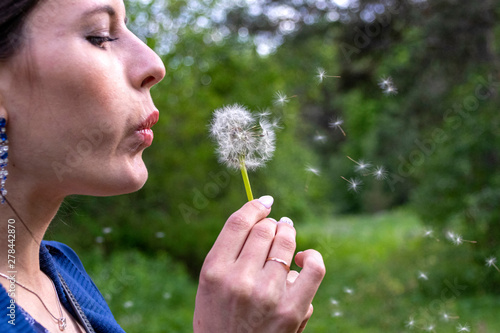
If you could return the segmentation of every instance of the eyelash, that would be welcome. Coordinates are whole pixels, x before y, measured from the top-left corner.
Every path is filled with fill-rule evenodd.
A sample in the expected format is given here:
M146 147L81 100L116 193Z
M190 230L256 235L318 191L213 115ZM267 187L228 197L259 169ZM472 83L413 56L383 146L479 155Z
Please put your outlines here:
M88 36L86 39L93 45L98 47L102 49L105 49L105 47L104 43L111 42L118 40L118 38L112 38L108 36Z

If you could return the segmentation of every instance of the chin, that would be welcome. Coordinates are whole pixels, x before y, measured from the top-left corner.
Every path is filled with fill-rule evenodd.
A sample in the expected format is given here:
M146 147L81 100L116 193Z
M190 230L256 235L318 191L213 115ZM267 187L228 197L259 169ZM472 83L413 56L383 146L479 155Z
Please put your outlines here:
M140 190L146 182L148 178L148 171L144 163L141 158L140 163L130 164L124 164L119 168L114 168L111 170L104 167L102 170L107 172L103 173L89 181L84 181L85 184L83 190L79 194L95 196L110 196L126 194ZM124 169L123 165L128 165Z

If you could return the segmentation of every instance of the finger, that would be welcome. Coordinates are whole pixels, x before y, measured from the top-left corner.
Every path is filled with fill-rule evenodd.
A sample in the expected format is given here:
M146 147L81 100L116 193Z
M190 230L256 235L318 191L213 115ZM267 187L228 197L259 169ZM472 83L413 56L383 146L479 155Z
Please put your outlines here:
M296 246L296 232L293 226L293 222L288 218L283 217L278 223L277 230L268 257L271 258L277 258L279 261L271 260L266 260L264 268L269 276L276 276L276 274L282 275L283 277L287 276ZM280 260L284 261L288 267L285 267L284 263L279 262Z
M296 298L297 306L302 306L305 304L311 304L315 294L325 274L326 269L321 254L314 250L306 250L308 251L301 252L296 255L295 260L296 264L303 269L295 281L290 287L289 291L296 294Z
M289 272L287 276L287 286L293 284L299 275L299 272L293 270Z
M248 202L240 209L231 215L225 224L215 243L207 257L207 260L215 256L217 260L228 261L235 261L237 258L250 232L254 225L266 217L269 213L273 202L273 198L269 196L265 196L255 200Z
M265 262L276 234L277 226L277 222L272 219L266 218L254 225L236 261L240 265L239 270L244 274L252 274L258 271L262 270L263 265Z
M313 306L314 305L310 304L309 309L304 320L301 324L298 330L297 329L297 333L302 333L304 330L306 326L308 321L312 315L313 311Z

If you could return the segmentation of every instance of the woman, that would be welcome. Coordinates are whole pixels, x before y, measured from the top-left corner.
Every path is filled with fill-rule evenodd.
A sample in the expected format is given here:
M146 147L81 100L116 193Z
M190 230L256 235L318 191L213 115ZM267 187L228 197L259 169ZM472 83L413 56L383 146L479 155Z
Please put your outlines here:
M0 206L0 280L0 332L86 332L123 332L113 317L103 298L85 271L76 254L67 246L57 242L42 241L45 232L65 197L74 194L105 196L127 193L141 189L147 178L147 170L142 159L142 151L152 143L152 126L157 122L159 114L151 100L150 89L164 77L165 69L159 57L127 29L123 0L3 0L0 4L0 146L1 197L6 202ZM288 269L295 250L295 231L290 220L285 218L278 222L268 217L273 198L266 196L246 204L229 218L203 265L196 301L193 324L194 332L301 332L312 313L311 302L324 275L324 265L320 254L312 249L295 255L295 262L303 268L300 274Z

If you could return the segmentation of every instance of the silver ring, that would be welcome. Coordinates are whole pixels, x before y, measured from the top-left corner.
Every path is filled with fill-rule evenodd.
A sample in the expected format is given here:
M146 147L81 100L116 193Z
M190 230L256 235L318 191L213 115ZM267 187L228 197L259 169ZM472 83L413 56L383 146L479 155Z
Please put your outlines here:
M266 259L266 263L268 261L273 261L277 262L281 264L286 268L287 272L291 271L290 270L290 265L287 264L287 262L281 259L274 257L269 257Z

